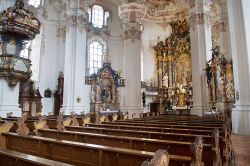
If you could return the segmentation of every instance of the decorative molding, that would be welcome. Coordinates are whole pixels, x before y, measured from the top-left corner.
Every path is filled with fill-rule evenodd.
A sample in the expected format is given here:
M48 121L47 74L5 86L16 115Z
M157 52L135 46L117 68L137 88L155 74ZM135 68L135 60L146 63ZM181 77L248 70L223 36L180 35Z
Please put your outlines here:
M225 21L220 21L222 22L217 22L214 24L213 24L211 28L212 28L212 34L213 38L218 39L220 34L226 32L227 32L227 26Z
M1 57L0 55L0 78L4 78L7 82L8 81L10 88L13 90L16 85L18 81L30 79L31 75L32 72L30 68L31 64L31 61L28 59L17 57L9 56L5 55L7 56L2 55ZM17 65L21 63L21 67L20 65Z
M142 34L141 30L136 29L138 28L132 27L131 28L124 31L124 36L126 41L127 40L132 39L132 41L137 40L135 39L140 40L141 38L141 34Z
M189 16L190 26L193 31L198 25L202 25L206 24L207 27L211 26L210 25L210 14L207 12L204 12L200 13L195 13L191 14L190 18Z
M91 38L93 36L101 36L106 39L108 39L110 36L110 31L107 26L103 26L103 28L96 28L91 24L93 23L89 22L86 27L86 29L88 33L89 38Z

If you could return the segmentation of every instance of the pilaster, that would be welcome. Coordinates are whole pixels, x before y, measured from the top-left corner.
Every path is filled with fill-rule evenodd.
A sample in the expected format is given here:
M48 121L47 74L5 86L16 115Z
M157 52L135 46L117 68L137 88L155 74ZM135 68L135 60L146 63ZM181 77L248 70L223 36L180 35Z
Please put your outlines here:
M141 101L141 64L140 60L141 48L141 30L142 28L141 19L143 15L143 8L144 8L143 4L137 3L130 3L124 4L120 7L120 17L123 21L124 41L124 59L125 63L124 67L124 72L126 83L125 91L124 96L124 106L123 111L129 111L129 118L134 113L136 113L137 118L142 111L143 111Z
M209 13L210 4L208 0L190 0L189 3L190 9L190 13L189 17L190 21L190 36L191 44L192 66L192 73L193 95L193 108L191 114L202 116L204 112L207 108L207 91L204 73L205 65L209 55L211 55L212 42L210 22L210 11Z
M65 54L64 77L64 88L63 105L61 109L65 114L70 114L70 112L74 111L78 114L83 111L88 111L88 107L87 103L89 103L88 88L89 88L85 83L85 77L86 55L86 31L85 27L88 19L87 20L86 6L88 5L86 1L78 0L72 0L66 2L65 23L66 34L65 39Z
M231 43L231 47L233 63L235 88L236 92L236 100L235 107L232 112L233 132L239 134L250 135L250 126L249 122L250 118L250 76L249 59L249 55L247 51L246 31L244 26L245 22L243 14L243 5L241 0L237 1L233 0L227 0L228 9L228 13Z

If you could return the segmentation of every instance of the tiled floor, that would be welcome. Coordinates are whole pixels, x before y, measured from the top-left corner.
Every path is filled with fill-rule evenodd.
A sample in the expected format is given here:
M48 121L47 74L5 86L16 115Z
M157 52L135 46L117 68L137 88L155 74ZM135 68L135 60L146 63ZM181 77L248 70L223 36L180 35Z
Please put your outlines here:
M232 135L232 140L234 151L236 162L236 166L250 166L250 136L244 136L236 135Z

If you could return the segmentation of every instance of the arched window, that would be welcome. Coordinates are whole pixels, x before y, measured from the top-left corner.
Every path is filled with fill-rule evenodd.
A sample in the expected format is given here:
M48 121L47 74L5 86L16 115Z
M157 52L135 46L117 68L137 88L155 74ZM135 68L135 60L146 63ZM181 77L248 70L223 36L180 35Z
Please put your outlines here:
M89 44L89 74L92 74L97 72L98 68L101 68L102 67L103 53L103 47L101 43L97 41L94 41Z
M107 25L107 20L110 16L110 12L106 10L101 6L97 5L93 5L92 7L88 9L89 21L92 22L93 26L97 28L102 28L102 27Z
M40 3L41 5L41 0L28 0L28 4L34 6L35 7L39 7Z

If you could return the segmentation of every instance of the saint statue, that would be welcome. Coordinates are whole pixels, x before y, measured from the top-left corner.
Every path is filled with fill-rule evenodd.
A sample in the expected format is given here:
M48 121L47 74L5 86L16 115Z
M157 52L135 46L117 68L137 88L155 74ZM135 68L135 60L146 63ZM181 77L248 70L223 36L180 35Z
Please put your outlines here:
M226 96L228 100L234 100L234 84L233 86L232 79L231 81L230 79L226 85Z
M187 73L184 73L184 76L182 78L182 84L184 87L187 86Z
M168 87L168 77L167 73L166 73L163 78L163 86Z

